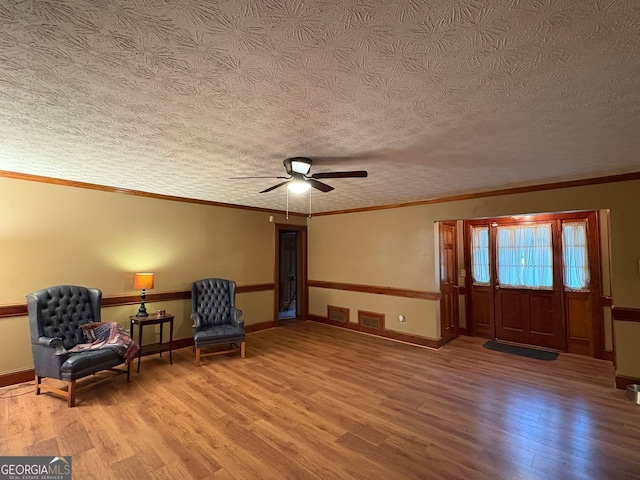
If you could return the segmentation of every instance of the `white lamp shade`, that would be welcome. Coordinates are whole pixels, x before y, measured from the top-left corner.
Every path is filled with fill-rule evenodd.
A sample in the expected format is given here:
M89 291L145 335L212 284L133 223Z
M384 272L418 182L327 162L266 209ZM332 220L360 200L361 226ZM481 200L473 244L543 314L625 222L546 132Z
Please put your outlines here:
M303 180L293 180L288 183L287 188L293 193L303 193L309 190L311 186L310 185L309 183Z

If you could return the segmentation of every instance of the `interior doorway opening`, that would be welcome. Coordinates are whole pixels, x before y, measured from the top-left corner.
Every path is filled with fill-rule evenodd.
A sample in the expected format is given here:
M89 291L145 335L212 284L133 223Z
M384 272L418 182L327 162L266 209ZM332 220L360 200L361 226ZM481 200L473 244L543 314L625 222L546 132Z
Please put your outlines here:
M283 225L277 225L275 235L276 242L275 295L274 303L275 307L274 317L278 322L304 318L307 310L307 283L306 276L307 248L307 226Z
M299 255L297 245L298 232L284 230L279 232L280 239L279 244L279 285L278 320L297 318L297 307L298 285L297 285L299 265L298 259Z

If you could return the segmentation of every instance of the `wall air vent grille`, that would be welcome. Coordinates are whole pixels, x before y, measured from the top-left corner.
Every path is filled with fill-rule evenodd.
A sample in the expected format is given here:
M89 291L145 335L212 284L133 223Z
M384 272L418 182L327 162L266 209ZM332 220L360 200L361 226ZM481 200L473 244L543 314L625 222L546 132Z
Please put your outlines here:
M348 308L341 307L329 305L327 307L328 311L327 315L329 319L336 322L345 323L349 323L350 311Z
M358 323L362 326L371 329L381 330L384 329L384 314L373 312L362 311L358 310Z

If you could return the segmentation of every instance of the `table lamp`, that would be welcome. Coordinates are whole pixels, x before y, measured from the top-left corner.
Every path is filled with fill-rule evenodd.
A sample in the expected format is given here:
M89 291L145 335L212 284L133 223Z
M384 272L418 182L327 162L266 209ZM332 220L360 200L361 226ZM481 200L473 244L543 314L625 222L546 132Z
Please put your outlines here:
M144 302L146 295L145 289L153 289L154 285L154 273L136 273L134 277L134 282L133 289L142 289L141 296L141 303L138 312L135 316L142 317L148 316Z

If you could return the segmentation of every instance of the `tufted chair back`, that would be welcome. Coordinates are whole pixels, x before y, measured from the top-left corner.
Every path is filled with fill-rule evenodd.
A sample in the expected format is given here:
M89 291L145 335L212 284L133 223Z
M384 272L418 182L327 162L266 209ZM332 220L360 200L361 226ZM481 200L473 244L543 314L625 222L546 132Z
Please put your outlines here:
M192 311L198 314L201 322L201 326L210 325L221 325L231 323L231 310L235 305L235 298L236 282L217 278L210 278L197 281L192 284Z
M61 285L43 289L27 295L27 300L32 344L37 343L39 337L62 337L64 348L69 349L84 341L81 325L88 323L101 321L100 309L102 293L100 290L71 285Z

